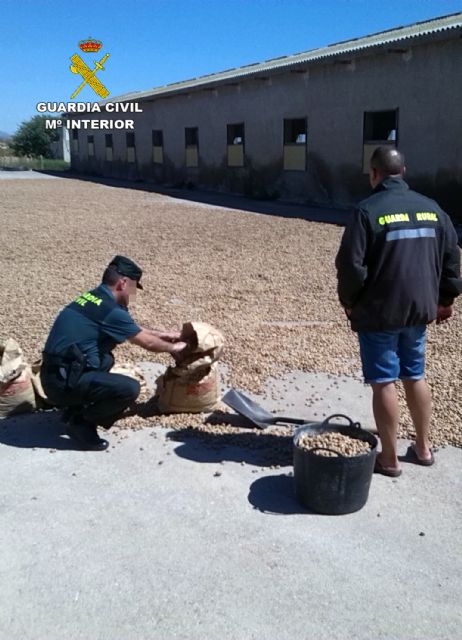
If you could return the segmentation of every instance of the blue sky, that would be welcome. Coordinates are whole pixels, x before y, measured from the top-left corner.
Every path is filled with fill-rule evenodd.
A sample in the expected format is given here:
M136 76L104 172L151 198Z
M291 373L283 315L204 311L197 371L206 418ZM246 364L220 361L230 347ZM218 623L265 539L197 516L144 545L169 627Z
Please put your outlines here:
M105 70L98 75L110 92L110 97L133 90L146 89L163 84L278 56L311 49L354 37L462 10L462 0L123 0L0 0L2 64L0 68L0 130L13 133L21 122L36 114L36 103L40 101L67 102L80 79L69 71L70 55L79 52L78 41L90 35L104 42L99 56L110 53ZM86 86L74 100L93 101L97 96ZM80 54L92 69L96 54Z

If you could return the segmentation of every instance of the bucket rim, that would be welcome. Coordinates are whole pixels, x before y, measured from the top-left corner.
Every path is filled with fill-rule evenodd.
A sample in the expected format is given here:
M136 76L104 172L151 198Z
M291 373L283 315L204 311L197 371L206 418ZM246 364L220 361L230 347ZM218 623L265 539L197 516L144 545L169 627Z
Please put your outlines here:
M378 446L378 440L376 436L361 427L359 422L354 423L351 419L343 415L350 421L350 425L330 423L329 420L334 416L330 416L321 423L308 423L297 428L293 435L293 445L299 450L309 454L310 451L299 446L298 442L301 436L305 433L310 433L314 435L320 435L324 433L339 433L359 440L366 441L371 445L371 451L374 451Z

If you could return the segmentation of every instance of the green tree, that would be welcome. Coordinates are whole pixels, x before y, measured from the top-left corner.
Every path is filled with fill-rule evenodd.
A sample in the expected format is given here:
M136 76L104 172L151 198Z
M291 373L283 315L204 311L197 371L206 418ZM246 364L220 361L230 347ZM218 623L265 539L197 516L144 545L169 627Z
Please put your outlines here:
M51 143L57 140L59 136L57 130L46 128L46 120L52 118L44 115L36 115L29 120L22 123L10 142L10 147L17 155L22 156L37 157L42 156L46 158L52 157L51 147Z

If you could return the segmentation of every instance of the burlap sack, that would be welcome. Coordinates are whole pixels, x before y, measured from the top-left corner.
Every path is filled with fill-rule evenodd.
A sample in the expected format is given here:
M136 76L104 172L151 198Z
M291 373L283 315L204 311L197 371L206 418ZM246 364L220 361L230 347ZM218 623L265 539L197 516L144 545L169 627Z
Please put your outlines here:
M174 368L169 367L166 372L156 380L157 385L158 407L162 413L196 413L212 411L219 401L220 396L219 373L217 363L210 365L208 372L204 375L203 369L198 373L193 373L187 378L183 376L178 377L174 372Z
M34 362L31 367L31 379L35 394L36 409L48 409L54 406L54 404L47 396L44 390L41 382L40 373L42 362L41 358L40 360Z
M9 338L3 341L0 340L0 387L15 378L26 368L27 364L23 356L22 350L17 342L13 338Z
M189 322L183 324L181 335L181 339L187 342L192 353L204 353L213 354L214 359L218 360L223 350L225 340L221 332L210 324L201 322Z
M34 388L31 381L32 373L24 359L22 351L17 342L12 338L0 343L0 419L16 413L33 411L36 407Z
M224 338L220 331L207 323L199 322L184 323L181 334L181 340L187 342L188 346L181 358L177 360L177 365L175 369L175 374L179 377L188 375L201 369L208 370L212 364L220 358L224 347Z
M188 347L180 358L176 357L176 366L168 367L167 371L157 379L157 386L156 393L159 410L164 413L196 413L212 411L220 400L219 370L216 362L222 353L224 344L224 337L219 331L207 323L197 322L190 322L183 325L181 339L188 343Z

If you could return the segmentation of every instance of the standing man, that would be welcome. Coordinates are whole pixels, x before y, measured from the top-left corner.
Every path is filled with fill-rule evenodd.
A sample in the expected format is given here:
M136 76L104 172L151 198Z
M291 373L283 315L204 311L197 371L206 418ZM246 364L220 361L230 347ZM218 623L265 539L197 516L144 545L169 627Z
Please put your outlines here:
M111 352L115 346L127 340L152 352L166 352L177 355L187 344L180 341L180 332L153 330L141 327L135 323L128 311L130 300L142 286L140 282L142 271L131 259L116 255L104 272L101 285L78 296L60 312L54 322L44 348L41 381L46 394L55 405L64 409L63 418L68 423L67 434L81 448L87 450L105 450L109 443L97 435L97 425L109 428L138 396L140 391L139 383L131 377L109 372L115 361Z
M396 478L401 472L397 456L397 437L399 422L399 409L395 381L402 379L407 403L416 433L416 443L408 448L407 458L426 467L434 463L429 438L431 407L431 394L424 377L425 336L427 323L442 322L451 318L454 298L462 292L462 281L460 277L460 254L455 230L449 217L434 201L410 190L403 178L405 171L403 155L393 147L376 148L372 155L369 176L373 194L361 202L352 220L345 230L336 260L339 299L351 323L352 330L358 333L363 373L366 383L371 384L373 392L373 411L382 447L377 457L375 472Z

